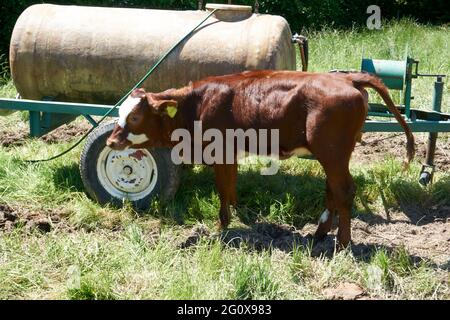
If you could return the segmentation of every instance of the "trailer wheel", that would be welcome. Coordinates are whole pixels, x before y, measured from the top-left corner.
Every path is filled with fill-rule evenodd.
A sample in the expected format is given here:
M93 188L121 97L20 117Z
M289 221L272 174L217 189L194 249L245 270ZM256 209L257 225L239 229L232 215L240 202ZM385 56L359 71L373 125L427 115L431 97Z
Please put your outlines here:
M158 197L164 200L172 198L177 191L180 179L180 166L175 165L171 160L169 149L160 148L154 149L129 149L121 151L116 151L106 146L106 141L114 127L114 123L108 123L98 127L87 137L87 141L81 154L80 165L81 178L88 194L101 204L111 203L116 206L122 207L124 199L128 199L137 210L145 210L150 206L152 198Z

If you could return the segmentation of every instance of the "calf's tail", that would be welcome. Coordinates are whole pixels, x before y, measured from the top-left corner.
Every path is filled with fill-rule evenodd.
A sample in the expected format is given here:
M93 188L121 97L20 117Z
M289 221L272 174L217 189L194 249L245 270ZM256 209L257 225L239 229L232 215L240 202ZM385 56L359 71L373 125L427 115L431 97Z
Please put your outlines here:
M364 88L368 87L373 89L381 96L385 103L389 111L393 114L395 118L402 127L406 135L407 139L407 155L406 164L408 164L414 157L415 150L414 137L409 127L404 119L401 115L399 111L394 104L389 94L387 87L383 83L379 77L366 73L352 73L348 75L356 88Z

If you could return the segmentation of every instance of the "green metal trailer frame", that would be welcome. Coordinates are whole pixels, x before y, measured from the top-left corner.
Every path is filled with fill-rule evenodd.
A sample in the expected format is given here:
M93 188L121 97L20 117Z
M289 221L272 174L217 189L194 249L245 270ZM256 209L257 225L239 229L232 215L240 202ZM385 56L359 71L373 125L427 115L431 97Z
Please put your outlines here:
M427 75L418 73L418 61L408 57L403 61L362 59L361 70L377 74L390 90L402 90L404 94L402 105L398 106L399 111L403 114L408 125L413 132L425 132L429 133L426 161L422 169L420 182L425 185L432 180L434 169L434 156L437 136L437 132L450 132L450 114L441 112L444 82L445 75ZM39 137L63 125L72 121L79 116L85 117L95 128L98 124L92 116L104 116L114 106L108 105L50 101L41 101L21 99L0 99L0 109L29 111L30 136ZM394 118L384 105L370 103L368 116L362 132L404 132L397 121L383 120ZM412 91L412 79L423 76L437 77L432 91L431 110L411 109ZM118 117L117 107L107 116Z
M57 128L62 125L70 122L79 116L85 117L93 126L97 126L97 122L91 116L103 116L114 106L110 105L90 104L65 102L43 101L20 99L0 99L0 109L23 111L28 111L29 113L30 137L39 137ZM118 117L118 110L116 107L109 115L112 117Z
M111 109L112 105L89 104L64 102L29 100L23 99L0 99L0 109L24 111L29 111L30 136L35 137L41 136L73 120L79 116L85 117L94 127L98 124L91 116L104 116ZM409 109L412 114L416 113L418 118L415 120L408 119L407 123L413 132L450 132L450 114L414 109ZM363 132L403 132L402 128L396 121L376 120L366 120ZM382 104L369 104L369 117L393 117ZM109 115L112 117L118 117L118 110L116 109ZM405 108L399 107L400 112L405 113Z

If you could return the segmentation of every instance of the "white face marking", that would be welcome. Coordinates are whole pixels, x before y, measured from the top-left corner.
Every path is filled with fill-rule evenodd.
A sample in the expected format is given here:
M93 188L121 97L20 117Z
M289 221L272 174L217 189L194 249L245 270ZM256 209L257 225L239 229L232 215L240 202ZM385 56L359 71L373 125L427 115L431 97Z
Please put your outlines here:
M146 134L141 134L137 135L130 133L129 133L126 139L130 141L134 145L141 144L149 140Z
M135 98L130 96L120 105L119 110L119 116L118 125L123 128L125 128L126 122L126 120L128 116L135 106L139 104L141 98Z
M319 223L324 223L328 220L330 213L328 209L326 209L322 214L319 220Z

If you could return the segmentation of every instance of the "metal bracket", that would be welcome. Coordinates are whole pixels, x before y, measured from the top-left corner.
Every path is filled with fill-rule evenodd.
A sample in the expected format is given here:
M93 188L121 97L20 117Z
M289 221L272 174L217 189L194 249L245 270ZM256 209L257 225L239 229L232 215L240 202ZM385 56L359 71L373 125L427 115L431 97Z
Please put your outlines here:
M308 39L304 36L303 36L296 33L292 36L291 42L292 40L292 43L297 43L299 46L302 64L302 71L307 71L308 67L309 52L308 45Z
M435 169L435 165L431 165L423 164L421 170L419 178L419 182L421 185L426 186L431 182L432 184Z
M93 127L97 127L98 125L97 121L92 117L88 114L86 114L82 115L86 118L84 119L87 119Z
M51 113L35 111L29 111L30 117L29 121L30 125L30 136L35 137L39 137L54 130L62 125L67 124L71 122L76 119L77 115L62 114L56 113Z

